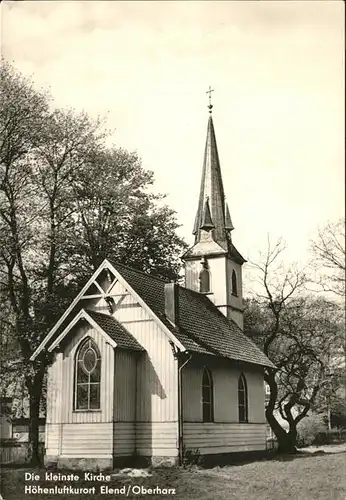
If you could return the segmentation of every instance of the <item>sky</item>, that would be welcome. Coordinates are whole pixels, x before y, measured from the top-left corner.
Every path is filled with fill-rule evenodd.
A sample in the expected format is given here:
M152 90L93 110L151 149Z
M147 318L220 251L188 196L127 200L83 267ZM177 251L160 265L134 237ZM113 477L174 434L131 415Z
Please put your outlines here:
M37 87L49 87L58 107L73 107L77 110L85 110L93 116L108 114L108 127L114 130L112 140L117 146L138 152L145 168L154 171L156 192L167 193L167 202L177 213L181 235L191 244L193 240L192 230L198 199L208 116L207 87L212 86L213 117L225 190L234 226L233 241L245 258L256 260L259 251L266 251L268 234L272 242L281 236L287 243L286 259L306 262L309 240L316 234L317 228L344 216L344 123L344 2L335 0L307 1L153 1L103 1L39 1L15 2L4 0L1 4L1 54L24 74L33 78Z

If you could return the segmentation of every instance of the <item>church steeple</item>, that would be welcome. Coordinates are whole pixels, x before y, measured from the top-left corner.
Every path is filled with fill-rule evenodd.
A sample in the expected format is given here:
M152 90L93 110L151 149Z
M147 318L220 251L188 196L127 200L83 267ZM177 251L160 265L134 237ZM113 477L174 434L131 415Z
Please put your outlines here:
M218 152L212 114L211 94L213 90L209 87L209 114L203 164L202 174L197 211L193 231L195 237L194 244L182 257L185 262L185 281L188 288L205 293L200 274L207 265L210 285L208 295L223 314L232 319L242 328L243 324L242 273L241 267L245 260L237 250L232 242L231 233L234 228L229 210L225 197Z
M213 240L221 246L224 250L228 250L227 243L225 217L225 199L221 172L213 121L211 114L208 121L207 134L204 155L203 167L198 206L193 234L195 235L195 244L201 241L201 233L206 199L208 199L211 217L214 227L212 232Z

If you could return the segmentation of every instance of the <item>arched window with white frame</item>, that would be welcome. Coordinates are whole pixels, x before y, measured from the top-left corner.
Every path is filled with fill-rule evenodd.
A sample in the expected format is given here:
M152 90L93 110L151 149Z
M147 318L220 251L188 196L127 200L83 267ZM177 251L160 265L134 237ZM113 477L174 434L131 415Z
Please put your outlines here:
M239 421L240 423L244 423L248 422L248 400L247 385L246 380L244 374L241 374L238 380L238 413Z
M100 410L101 368L101 355L96 343L89 337L82 342L77 351L75 359L75 376L74 399L74 410Z
M213 422L214 418L213 405L213 384L212 377L211 373L207 367L204 367L203 371L202 380L202 410L203 422Z

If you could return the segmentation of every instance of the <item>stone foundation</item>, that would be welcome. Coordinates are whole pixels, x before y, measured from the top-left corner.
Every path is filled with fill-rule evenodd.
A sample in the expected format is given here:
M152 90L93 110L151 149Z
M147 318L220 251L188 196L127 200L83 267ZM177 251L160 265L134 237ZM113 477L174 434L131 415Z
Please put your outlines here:
M177 466L179 462L179 458L176 456L171 457L167 456L154 456L150 457L151 461L151 465L154 467L172 467Z
M44 455L43 461L46 468L56 468L57 466L58 460L58 456L56 455Z
M178 465L178 457L156 456L130 456L102 458L83 458L46 455L44 458L44 464L47 469L67 469L88 471L105 470L111 470L115 468L136 467L136 468L161 467L173 467Z
M44 464L46 468L70 469L86 471L98 471L111 470L115 468L119 469L127 467L145 468L152 467L156 468L169 467L174 467L179 465L179 460L177 456L143 456L136 455L132 456L101 458L84 458L70 457L44 456ZM235 452L233 453L224 453L205 455L200 455L199 460L199 465L206 468L217 466L237 464L244 462L269 458L276 452L262 450L264 451Z
M179 464L179 460L177 456L137 456L133 457L135 466L139 468L145 468L152 467L156 468L163 467L174 467Z
M57 467L62 469L64 468L68 469L83 470L81 471L112 470L113 468L113 458L91 458L63 457L59 457L57 463Z

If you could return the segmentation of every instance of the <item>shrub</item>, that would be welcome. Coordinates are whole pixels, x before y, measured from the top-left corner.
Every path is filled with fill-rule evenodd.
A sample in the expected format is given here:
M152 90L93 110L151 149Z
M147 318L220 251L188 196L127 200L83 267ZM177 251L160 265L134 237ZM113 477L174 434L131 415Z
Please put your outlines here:
M197 466L201 466L203 461L202 457L200 453L199 449L185 449L184 447L183 452L183 467Z
M304 446L308 446L312 444L326 444L328 441L328 436L327 427L322 414L313 414L313 415L306 417L298 424L297 431L298 431L297 444L300 447Z

